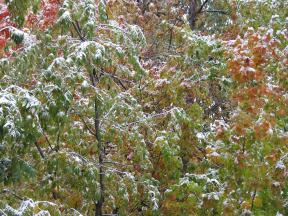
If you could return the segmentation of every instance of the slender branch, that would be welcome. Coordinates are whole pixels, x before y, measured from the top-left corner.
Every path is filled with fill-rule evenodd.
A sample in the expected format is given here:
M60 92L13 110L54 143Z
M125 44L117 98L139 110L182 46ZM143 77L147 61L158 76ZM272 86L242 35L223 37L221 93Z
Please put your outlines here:
M52 152L54 150L52 146L50 141L49 140L47 135L44 130L42 126L40 125L42 132L42 134L44 137Z
M81 114L77 113L77 114L80 118L88 131L94 136L96 135L94 131L90 128L85 120L82 116Z
M59 144L60 142L61 127L61 123L59 121L58 126L58 131L56 145L55 149L57 152L60 148Z
M80 28L79 30L77 26L74 21L73 23L72 21L72 24L79 37L81 40L81 41L85 41L85 39L82 35L80 31ZM78 25L79 25L79 24L78 23Z
M96 70L102 75L107 75L111 77L120 81L121 81L134 84L134 82L126 79L120 78L117 76L116 75L105 72L102 68L102 70L96 69L94 70Z
M75 152L66 152L72 156L75 156L81 159L84 164L90 163L89 162L89 161L81 155Z
M3 188L2 193L10 193L11 194L18 199L22 201L26 200L22 197L18 195L13 191L9 189L4 189Z
M125 124L123 127L127 127L137 123L146 122L144 121L150 118L155 118L161 116L166 115L170 113L174 110L176 109L174 108L169 109L171 110L164 110L163 112L159 113L157 113L153 115L148 116L146 119L143 119L136 121Z
M0 212L4 215L2 216L7 216L7 215L4 211L0 209Z
M126 91L127 89L124 84L123 84L121 80L117 79L114 78L114 81L118 83L118 85L119 83L121 87Z
M255 188L252 196L251 210L252 211L253 211L254 205L254 201L256 196L256 192L257 192Z
M114 164L114 165L127 167L128 166L134 166L132 164L128 165L130 164L123 164L118 162L108 161L103 161L103 163Z
M205 0L201 6L200 7L197 13L200 13L208 2L209 2L209 0Z
M48 144L52 152L53 151L56 150L52 147L51 143L48 138L46 134L44 136L46 141Z
M113 172L123 175L127 175L127 172L123 172L116 169L108 169L105 171Z
M74 212L73 215L75 215L75 213L79 215L82 215L80 212L73 208L70 208L68 209L64 212L69 212L73 211Z
M168 50L170 50L172 44L173 32L173 28L170 28L170 32L169 41L169 45Z
M204 10L206 11L201 11L201 13L205 12L210 13L219 13L224 15L228 15L228 12L221 10Z
M39 153L43 160L44 158L45 160L45 156L43 151L39 145L37 141L34 142L34 143Z

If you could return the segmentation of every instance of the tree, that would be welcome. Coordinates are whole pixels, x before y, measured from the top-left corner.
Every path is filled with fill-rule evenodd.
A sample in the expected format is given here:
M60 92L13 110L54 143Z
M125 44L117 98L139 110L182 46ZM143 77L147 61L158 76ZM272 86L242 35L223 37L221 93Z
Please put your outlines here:
M287 50L286 1L209 1L173 0L169 1L75 0L14 0L0 6L0 195L0 214L7 215L212 215L287 215L287 136Z

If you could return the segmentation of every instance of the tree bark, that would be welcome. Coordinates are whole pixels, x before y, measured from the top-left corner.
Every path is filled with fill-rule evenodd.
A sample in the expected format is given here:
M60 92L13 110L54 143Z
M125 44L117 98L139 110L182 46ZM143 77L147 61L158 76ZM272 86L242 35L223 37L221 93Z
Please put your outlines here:
M194 30L195 28L198 14L200 14L203 10L205 6L209 1L210 0L205 0L201 5L201 0L190 0L189 5L188 15L188 19L191 30Z
M189 4L188 19L191 30L193 30L195 27L196 22L197 18L198 10L198 0L190 0Z
M99 166L99 175L100 193L100 197L98 201L95 204L96 209L95 210L95 216L102 216L102 208L104 201L104 190L105 192L104 179L105 176L103 168L104 153L105 155L101 137L100 128L99 109L99 105L97 99L98 98L95 98L94 105L95 116L94 117L95 137L97 141L98 152ZM95 82L93 82L94 84L95 86Z

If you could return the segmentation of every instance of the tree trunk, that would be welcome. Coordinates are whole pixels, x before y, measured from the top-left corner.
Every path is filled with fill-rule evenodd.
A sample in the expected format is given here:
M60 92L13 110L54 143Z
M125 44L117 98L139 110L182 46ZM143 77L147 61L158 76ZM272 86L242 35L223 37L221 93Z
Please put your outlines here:
M199 8L198 4L198 0L190 0L189 4L188 19L191 30L193 30L195 27L196 22L197 18L197 16Z
M100 123L99 114L100 116L99 110L99 106L97 98L95 98L94 103L94 122L95 132L95 136L97 143L98 150L99 170L99 175L100 193L100 197L98 201L95 204L96 209L95 210L95 216L102 216L102 208L104 201L104 193L105 189L104 184L104 178L105 176L103 166L104 154L105 156L104 148L101 137L100 127ZM93 72L91 75L91 81L93 86L96 87L96 71L94 67Z

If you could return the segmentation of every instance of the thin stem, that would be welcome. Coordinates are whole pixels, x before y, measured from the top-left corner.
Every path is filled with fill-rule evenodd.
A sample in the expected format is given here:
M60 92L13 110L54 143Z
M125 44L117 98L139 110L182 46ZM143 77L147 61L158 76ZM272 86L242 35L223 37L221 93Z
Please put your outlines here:
M45 160L45 156L43 151L39 145L37 141L34 142L34 143L39 153L43 160L44 158Z

